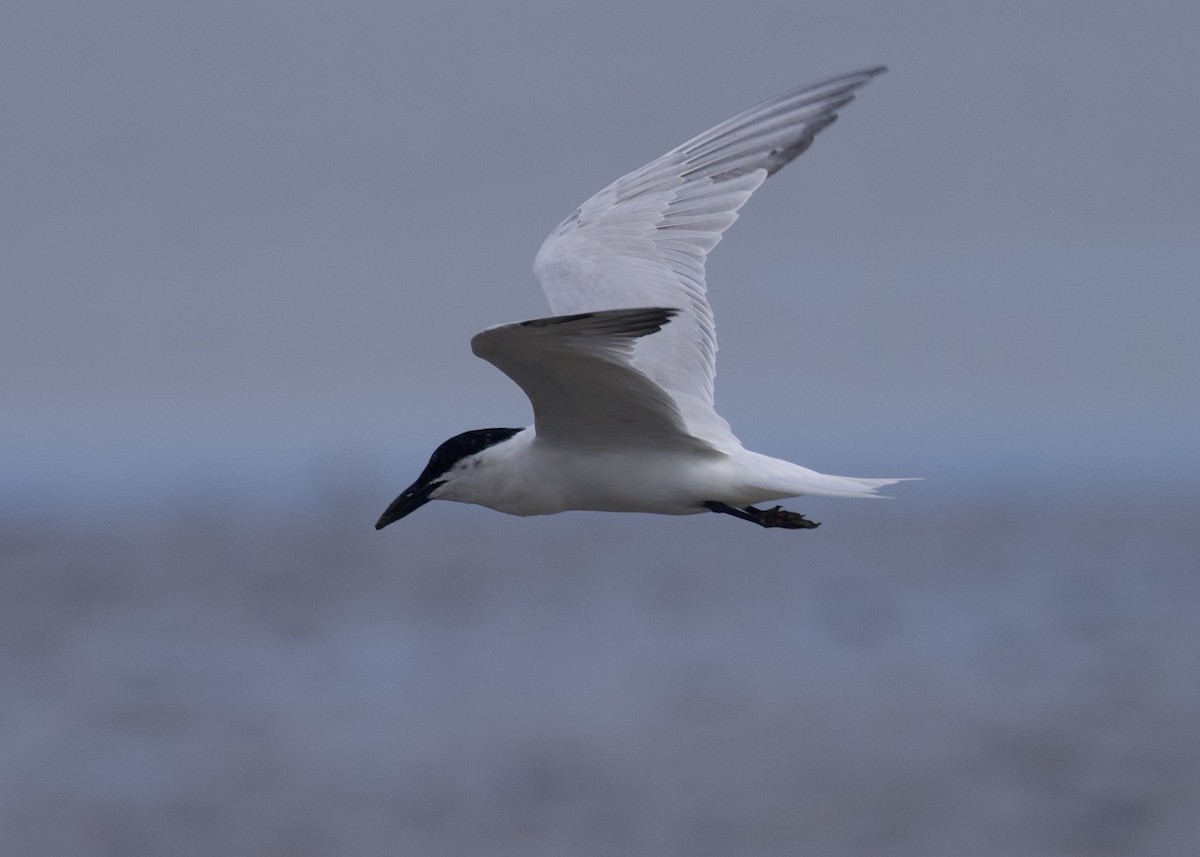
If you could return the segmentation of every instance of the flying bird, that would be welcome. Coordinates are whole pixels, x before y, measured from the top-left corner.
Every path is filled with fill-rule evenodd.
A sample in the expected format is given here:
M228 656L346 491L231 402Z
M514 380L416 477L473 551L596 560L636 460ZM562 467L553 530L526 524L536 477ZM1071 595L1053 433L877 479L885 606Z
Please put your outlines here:
M705 259L755 190L769 177L806 150L861 87L886 70L882 65L797 88L768 100L708 130L599 191L552 231L535 258L534 271L555 316L490 327L471 338L472 350L519 384L533 406L534 426L469 430L440 444L415 482L391 503L375 525L380 530L434 499L470 503L522 517L585 510L683 515L716 511L769 528L810 529L819 524L782 507L757 508L756 504L803 495L867 497L900 479L833 476L745 449L714 407L716 338L713 314L706 298Z

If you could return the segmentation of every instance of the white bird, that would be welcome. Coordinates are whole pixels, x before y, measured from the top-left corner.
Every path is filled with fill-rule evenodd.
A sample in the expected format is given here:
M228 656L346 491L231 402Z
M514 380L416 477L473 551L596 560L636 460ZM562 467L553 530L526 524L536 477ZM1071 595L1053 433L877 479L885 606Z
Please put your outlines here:
M472 338L472 350L514 380L532 401L534 426L467 431L440 444L417 480L390 504L375 526L379 530L434 499L469 503L520 516L587 510L685 515L711 511L732 515L766 527L813 528L819 524L779 507L759 509L753 504L802 495L865 497L899 480L828 475L745 449L714 408L715 329L705 285L705 260L746 201L765 179L803 152L863 85L886 70L878 66L791 90L719 124L598 192L552 231L538 252L533 269L554 313L552 317L490 327Z

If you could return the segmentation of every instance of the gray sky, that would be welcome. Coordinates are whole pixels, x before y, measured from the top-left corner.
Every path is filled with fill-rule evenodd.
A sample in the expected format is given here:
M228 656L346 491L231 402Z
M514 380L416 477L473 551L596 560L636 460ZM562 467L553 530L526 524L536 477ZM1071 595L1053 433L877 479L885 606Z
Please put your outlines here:
M2 92L0 382L1 494L273 473L344 455L384 464L397 488L417 472L435 443L465 428L527 423L529 408L517 387L469 352L469 335L490 324L547 314L529 266L548 229L607 182L758 100L799 83L881 62L891 67L801 159L763 186L710 260L709 282L722 340L717 403L747 444L819 469L868 475L1035 479L1039 471L1117 478L1134 469L1195 474L1200 379L1200 5L1193 2L656 2L217 2L204 4L41 2L9 3L0 32Z

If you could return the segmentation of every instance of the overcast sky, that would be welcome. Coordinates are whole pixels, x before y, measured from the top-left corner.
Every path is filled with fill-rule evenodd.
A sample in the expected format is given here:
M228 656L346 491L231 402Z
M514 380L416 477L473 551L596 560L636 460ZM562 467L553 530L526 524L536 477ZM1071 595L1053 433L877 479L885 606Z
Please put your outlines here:
M418 472L436 442L467 428L528 423L529 407L517 387L469 352L468 337L486 325L547 314L529 267L544 234L594 191L699 131L784 88L880 62L890 66L804 156L761 188L709 262L709 284L721 336L717 402L747 445L832 472L969 478L1052 468L1096 477L1140 468L1196 474L1200 390L1200 3L1182 2L574 2L37 2L7 3L0 34L2 80L0 388L3 494L149 478L167 481L310 466L320 457L356 456L386 465L397 488Z

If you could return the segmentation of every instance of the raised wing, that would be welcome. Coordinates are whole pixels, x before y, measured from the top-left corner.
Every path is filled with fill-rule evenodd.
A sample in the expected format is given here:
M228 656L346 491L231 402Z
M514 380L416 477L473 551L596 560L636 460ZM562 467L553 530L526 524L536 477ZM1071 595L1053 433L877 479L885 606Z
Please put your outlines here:
M690 401L686 410L712 409L717 344L712 312L706 298L705 259L751 194L770 176L808 148L817 134L836 119L836 111L854 99L853 92L887 69L880 66L801 87L772 98L710 129L645 166L621 178L588 200L549 235L537 255L533 269L555 314L570 314L624 307L657 306L678 308L679 314L663 332L640 343L633 363L663 388Z
M522 388L533 405L537 437L547 442L562 442L573 447L611 448L620 446L710 448L689 434L672 397L631 362L637 338L658 332L677 312L671 308L635 308L553 317L491 327L472 337L472 352L499 368Z

